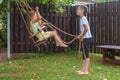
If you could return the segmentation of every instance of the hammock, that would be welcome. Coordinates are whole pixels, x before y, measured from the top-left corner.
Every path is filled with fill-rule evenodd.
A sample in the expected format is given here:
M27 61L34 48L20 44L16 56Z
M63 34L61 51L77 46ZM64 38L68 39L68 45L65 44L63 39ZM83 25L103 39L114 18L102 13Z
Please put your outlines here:
M26 26L27 29L30 36L28 37L34 40L33 41L35 45L34 46L38 46L39 44L42 44L43 42L46 42L46 40L45 39L42 41L37 40L37 42L34 39L33 37L34 37L41 32L39 31L37 33L33 33L32 30L30 30L30 26L27 23L24 17L23 13L18 3L17 4L19 10L23 20ZM57 30L67 35L72 37L75 37L70 41L69 42L66 42L62 40L64 44L65 43L65 44L70 44L77 39L77 36L66 32L53 25L53 24L52 24L46 20L45 18L42 17L42 21L48 23L47 27L48 27L53 30L52 30L57 31ZM33 9L29 6L29 4L23 2L24 5L27 11L29 11L29 9L33 11ZM30 16L27 14L28 17L30 18ZM39 44L36 44L36 43L39 43ZM43 35L41 34L41 35ZM43 36L44 37L44 36ZM42 42L42 43L41 42Z

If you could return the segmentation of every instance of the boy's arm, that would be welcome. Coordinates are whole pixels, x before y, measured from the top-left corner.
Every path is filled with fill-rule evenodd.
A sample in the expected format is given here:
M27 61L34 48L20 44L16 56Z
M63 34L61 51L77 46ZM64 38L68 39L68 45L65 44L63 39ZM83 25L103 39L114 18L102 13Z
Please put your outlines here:
M44 25L48 25L49 24L45 22L41 23Z
M41 20L37 23L39 23L39 29L42 30L46 27L46 26L42 24Z
M43 26L41 29L43 30L46 26Z
M78 36L78 40L79 38L81 42L82 41L84 36L88 30L88 26L85 24L83 24L84 28L84 31Z

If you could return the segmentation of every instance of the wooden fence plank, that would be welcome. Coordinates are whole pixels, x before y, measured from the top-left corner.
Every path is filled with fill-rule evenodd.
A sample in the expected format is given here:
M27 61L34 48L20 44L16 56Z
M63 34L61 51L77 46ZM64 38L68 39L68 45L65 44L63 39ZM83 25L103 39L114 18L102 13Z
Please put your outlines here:
M55 23L54 25L57 27L58 27L58 14L55 14L55 19L54 17L55 21L54 19ZM55 52L59 52L59 51L58 47L55 47Z
M118 12L117 16L118 18L118 25L117 23L118 27L118 45L120 45L120 10L119 6L120 4L120 0L117 4Z
M113 35L112 36L113 31L112 33L113 27L113 23L111 22L113 22L112 18L113 20L112 11L112 7L113 7L111 3L109 3L109 16L110 14L109 19L109 33L108 31L109 39L109 44L114 44L112 43L113 39L112 41Z
M14 31L15 35L15 52L17 52L18 54L19 50L19 43L20 45L19 40L19 22L18 24L19 20L19 15L17 13L15 16L15 33Z
M58 23L57 23L59 28L62 29L62 20L61 15L62 14L58 13ZM63 33L60 32L59 34L61 38L63 37ZM63 48L59 47L59 52L63 51Z
M105 27L103 32L105 33L105 42L107 44L109 44L109 38L108 31L109 33L109 28L110 24L109 26L109 20L110 18L108 14L109 12L109 3L106 3L105 6L105 12L106 10L105 15ZM105 32L105 31L106 31L107 32Z
M94 7L93 6L94 10L94 15L93 13L94 17L94 21L95 27L95 31L94 35L95 33L94 40L95 38L94 42L95 46L97 46L97 29L100 29L97 27L97 23L96 19L97 21L96 15L97 17L96 13L97 11L96 10L97 4L93 5ZM95 53L97 51L96 47L93 48L95 48Z
M19 21L20 25L19 24L20 28L20 44L21 42L20 47L20 52L25 52L25 40L24 42L25 36L25 32L24 34L25 31L24 26L21 25L24 23L22 18L20 18L20 23ZM19 16L21 16L20 13Z
M63 14L63 30L66 31L67 31L66 26L67 28L66 23L66 5L64 8L65 12ZM67 39L65 33L62 38L65 42Z
M118 28L117 24L120 24L118 23L118 19L117 16L118 18L117 14L117 10L118 10L117 6L117 2L114 3L114 9L115 7L114 11L115 9L114 13L115 17L114 15L115 19L114 17L115 21L113 22L115 22L114 29L114 36L115 34L114 44L117 45L118 43L118 30L117 32Z
M71 34L78 35L77 33L77 29L76 28L80 26L76 26L76 7L71 7ZM72 44L72 50L75 50L77 48L79 47L75 47L76 45L76 43L74 41ZM71 37L72 40L74 37Z

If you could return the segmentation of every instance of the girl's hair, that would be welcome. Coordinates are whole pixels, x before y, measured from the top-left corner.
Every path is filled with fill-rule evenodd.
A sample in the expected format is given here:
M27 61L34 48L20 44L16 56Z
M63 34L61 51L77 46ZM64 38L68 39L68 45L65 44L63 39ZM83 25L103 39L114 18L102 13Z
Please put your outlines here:
M88 12L88 7L84 5L79 5L81 6L77 6L79 7L84 10L84 11L83 15L86 16L87 16Z
M27 22L29 27L30 26L30 22L32 18L33 17L35 12L34 11L30 11L26 14L28 15Z
M33 17L35 12L33 11L29 11L28 14L31 20L32 16Z

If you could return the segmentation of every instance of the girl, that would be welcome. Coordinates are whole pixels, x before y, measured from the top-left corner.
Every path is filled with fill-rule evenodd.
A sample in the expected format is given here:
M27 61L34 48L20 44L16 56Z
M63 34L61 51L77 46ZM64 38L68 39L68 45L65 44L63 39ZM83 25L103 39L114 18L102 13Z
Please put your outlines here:
M75 71L79 74L87 74L90 72L88 70L89 66L89 62L90 60L89 55L90 45L92 42L92 37L89 24L87 18L86 19L87 11L87 7L80 5L82 6L77 7L76 14L77 15L80 17L80 30L81 32L79 36L78 37L79 40L83 42L83 47L84 45L83 50L84 50L83 53L83 62L82 69L77 71Z
M39 29L41 32L35 36L40 40L43 40L49 38L49 37L53 37L55 39L56 45L57 46L63 47L67 47L69 45L64 44L61 40L57 33L55 32L57 31L51 31L45 32L42 30L46 27L43 25L47 25L47 24L42 22L40 13L39 12L39 8L37 7L36 6L35 11L30 11L29 14L31 19L30 22L30 28L34 33L38 32Z

